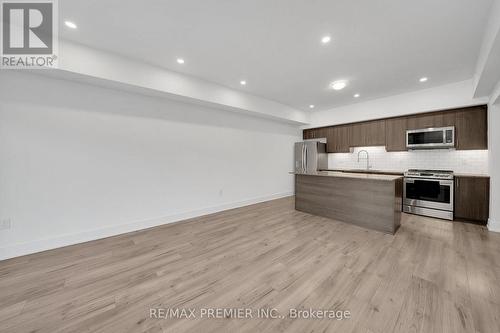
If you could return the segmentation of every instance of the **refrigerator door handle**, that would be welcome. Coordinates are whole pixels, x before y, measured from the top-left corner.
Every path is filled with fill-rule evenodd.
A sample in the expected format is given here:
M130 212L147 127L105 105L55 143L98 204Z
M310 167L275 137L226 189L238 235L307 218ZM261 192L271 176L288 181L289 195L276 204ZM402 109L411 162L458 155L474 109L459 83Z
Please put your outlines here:
M301 158L301 172L304 172L304 158L305 152L304 148L305 149L304 145L302 145Z
M305 147L304 152L305 150L304 159L305 163L304 164L305 171L307 172L310 170L307 170L307 145L304 145L304 149Z
M305 172L305 145L303 145L302 148L302 172Z

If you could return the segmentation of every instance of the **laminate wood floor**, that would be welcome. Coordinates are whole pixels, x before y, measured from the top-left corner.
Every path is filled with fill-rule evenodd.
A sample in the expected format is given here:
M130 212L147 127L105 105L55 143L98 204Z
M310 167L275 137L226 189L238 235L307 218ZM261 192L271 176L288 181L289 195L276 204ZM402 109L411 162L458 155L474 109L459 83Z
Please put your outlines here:
M398 332L500 332L500 234L489 233L484 227L407 215L403 216L402 226L394 236L295 211L292 197L223 212L187 221L17 258L0 262L0 332L7 332L343 332L370 332L375 333ZM199 319L201 308L275 308L286 318L280 319L247 318ZM286 317L290 308L301 309L335 309L350 311L351 319L294 319ZM150 319L150 308L165 308L196 308L197 319Z

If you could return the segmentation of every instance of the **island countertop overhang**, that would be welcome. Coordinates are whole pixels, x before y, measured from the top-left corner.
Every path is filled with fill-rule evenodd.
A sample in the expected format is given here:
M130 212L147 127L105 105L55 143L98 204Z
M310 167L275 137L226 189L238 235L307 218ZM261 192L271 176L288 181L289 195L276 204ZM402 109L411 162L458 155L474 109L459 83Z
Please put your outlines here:
M346 178L355 179L373 180L386 181L393 181L404 178L403 176L397 175L375 174L363 173L354 173L335 171L316 171L314 172L309 172L305 173L297 172L290 172L291 174L298 175L307 176L330 177Z

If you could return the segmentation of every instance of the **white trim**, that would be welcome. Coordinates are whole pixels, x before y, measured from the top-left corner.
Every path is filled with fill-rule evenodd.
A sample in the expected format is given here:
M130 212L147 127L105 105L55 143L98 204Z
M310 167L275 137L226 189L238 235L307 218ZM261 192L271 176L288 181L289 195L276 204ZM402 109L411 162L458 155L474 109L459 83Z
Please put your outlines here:
M487 226L488 230L494 232L500 232L500 221L496 221L490 218L489 218Z
M226 210L237 208L271 200L292 196L294 192L284 192L225 204L177 214L148 220L138 221L127 224L110 226L103 228L97 229L45 239L37 240L32 242L15 244L7 247L0 248L0 260L3 260L20 256L62 247L95 240L144 229L161 225L180 221Z
M500 104L500 80L495 87L490 97L490 99L489 104L493 105L496 104Z

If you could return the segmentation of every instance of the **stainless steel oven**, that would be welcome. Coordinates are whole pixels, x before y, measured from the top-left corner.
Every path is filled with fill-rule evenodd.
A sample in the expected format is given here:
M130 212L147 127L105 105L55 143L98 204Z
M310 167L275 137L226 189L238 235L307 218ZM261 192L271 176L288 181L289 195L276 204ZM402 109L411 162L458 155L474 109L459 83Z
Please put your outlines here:
M455 145L455 127L451 126L452 127L430 128L414 130L407 130L406 135L406 145L408 149L428 149L449 148L453 148Z
M415 214L435 217L444 219L453 220L454 202L454 186L453 173L449 171L415 170L410 170L405 173L403 196L403 211Z

